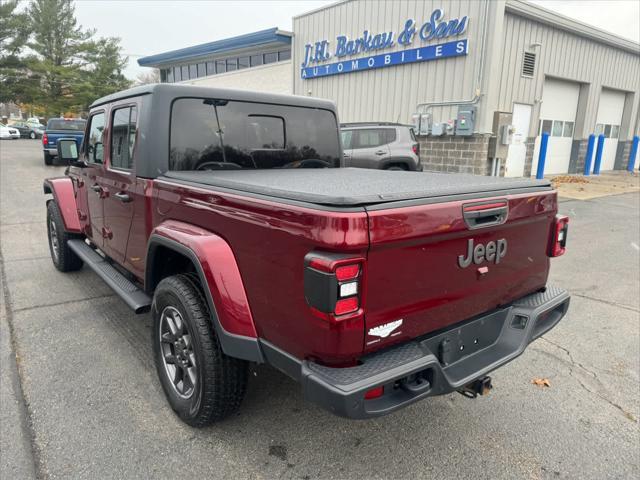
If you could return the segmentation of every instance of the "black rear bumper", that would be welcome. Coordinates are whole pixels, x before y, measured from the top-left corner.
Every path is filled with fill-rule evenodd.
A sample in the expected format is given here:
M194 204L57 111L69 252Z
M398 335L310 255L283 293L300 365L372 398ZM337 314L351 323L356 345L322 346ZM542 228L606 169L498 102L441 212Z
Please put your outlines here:
M362 358L360 365L348 368L331 368L308 361L301 362L267 343L263 343L263 351L268 362L301 382L305 397L337 415L361 419L383 415L395 411L423 398L449 393L459 389L510 361L522 353L531 342L551 329L564 317L571 298L565 290L555 287L547 287L545 291L525 296L508 306L458 325L450 329L387 349ZM365 399L365 392L380 386L384 387L384 395L374 399Z

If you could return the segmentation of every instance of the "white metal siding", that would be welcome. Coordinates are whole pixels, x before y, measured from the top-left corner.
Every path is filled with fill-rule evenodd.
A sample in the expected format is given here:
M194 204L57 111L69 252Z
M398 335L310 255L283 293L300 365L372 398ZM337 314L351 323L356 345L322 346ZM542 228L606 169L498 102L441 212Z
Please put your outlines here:
M485 3L473 0L436 1L398 0L362 0L339 3L309 14L294 18L293 27L295 34L293 44L294 93L327 98L336 101L341 121L392 121L409 122L418 102L472 99L475 89ZM469 54L465 56L383 68L305 80L300 79L300 67L303 61L305 44L325 39L330 41L330 50L334 52L336 36L343 34L351 38L360 37L365 29L372 33L395 31L395 45L383 52L391 52L440 42L424 42L416 35L412 44L406 47L397 44L397 37L407 19L413 19L418 27L430 18L433 11L438 8L444 9L445 20L469 16L467 30L464 34L442 41L469 38ZM441 120L455 117L455 107L444 110L434 109L434 119ZM366 57L361 54L352 58Z
M292 94L291 61L284 61L265 65L189 80L180 83L203 86L229 88L275 93L288 94Z
M504 59L500 76L499 110L511 111L513 102L532 104L542 98L542 90L545 77L557 77L591 84L586 107L585 128L584 132L576 132L577 139L592 133L595 123L598 104L598 93L603 86L637 93L634 103L634 110L638 109L638 96L640 96L640 56L624 50L615 48L578 35L507 12L505 18L503 33ZM537 52L535 76L531 78L521 76L522 59L525 51ZM537 127L537 121L532 123L532 130ZM542 44L536 47L536 43Z

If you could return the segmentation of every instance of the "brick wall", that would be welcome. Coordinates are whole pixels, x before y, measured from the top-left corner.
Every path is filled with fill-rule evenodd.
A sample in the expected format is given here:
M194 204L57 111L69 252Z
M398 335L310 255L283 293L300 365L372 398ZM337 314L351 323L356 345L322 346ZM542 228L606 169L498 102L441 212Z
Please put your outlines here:
M525 141L526 151L525 158L524 173L524 177L528 177L536 173L531 171L532 170L533 160L534 151L535 137L528 137Z
M489 175L491 166L488 154L489 135L475 135L470 137L447 136L439 137L419 137L421 162L425 170L483 175Z
M585 165L586 156L588 145L588 138L584 139L574 139L572 145L571 155L569 167L569 174L583 174ZM591 170L593 170L595 156L596 144L594 144L594 148L591 160Z
M619 141L616 154L616 158L615 162L614 169L619 170L626 170L629 160L632 144L632 140L627 141Z

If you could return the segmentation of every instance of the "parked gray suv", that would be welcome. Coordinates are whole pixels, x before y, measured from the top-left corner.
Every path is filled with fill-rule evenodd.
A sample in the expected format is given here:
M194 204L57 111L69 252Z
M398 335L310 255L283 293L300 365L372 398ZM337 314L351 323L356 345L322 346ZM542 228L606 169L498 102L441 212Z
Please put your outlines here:
M394 123L373 122L371 123L349 123L341 124L341 134L344 156L344 167L351 167L396 170L422 171L422 166L419 159L419 144L416 139L413 126Z

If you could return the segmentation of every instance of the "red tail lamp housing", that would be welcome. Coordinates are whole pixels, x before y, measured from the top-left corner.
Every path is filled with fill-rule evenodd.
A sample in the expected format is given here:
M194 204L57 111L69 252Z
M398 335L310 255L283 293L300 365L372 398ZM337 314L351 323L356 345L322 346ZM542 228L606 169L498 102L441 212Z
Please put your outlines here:
M554 226L552 231L552 235L549 256L552 257L558 257L564 254L566 250L567 237L568 231L569 217L560 215L556 215Z
M44 147L45 146L48 144L48 137L47 133L44 133L42 137L42 141Z
M315 315L332 322L339 322L363 314L361 303L362 282L364 275L364 258L345 255L320 252L312 252L305 257L304 287L306 300Z

